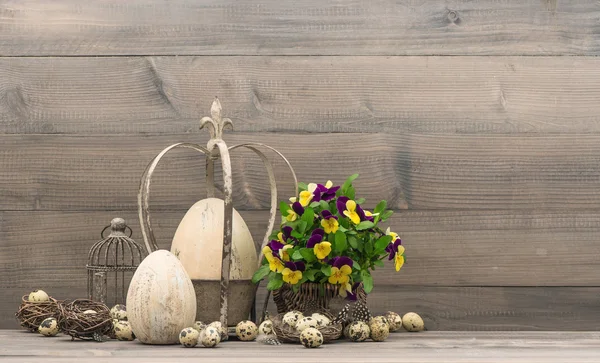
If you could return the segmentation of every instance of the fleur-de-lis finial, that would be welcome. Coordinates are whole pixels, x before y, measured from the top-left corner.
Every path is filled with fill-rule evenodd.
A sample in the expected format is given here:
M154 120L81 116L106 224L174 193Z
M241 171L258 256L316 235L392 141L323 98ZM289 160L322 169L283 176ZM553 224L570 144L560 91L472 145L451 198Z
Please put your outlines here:
M222 108L218 97L215 97L211 107L211 117L203 117L200 122L200 129L202 129L207 125L212 139L222 139L223 135L223 131L228 127L233 130L233 124L230 118L223 118L221 114Z

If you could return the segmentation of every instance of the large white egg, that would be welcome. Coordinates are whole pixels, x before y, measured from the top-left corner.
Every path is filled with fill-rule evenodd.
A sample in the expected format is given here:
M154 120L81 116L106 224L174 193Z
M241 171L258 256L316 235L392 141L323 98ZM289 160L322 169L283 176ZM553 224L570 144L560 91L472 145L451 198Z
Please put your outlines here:
M174 236L170 251L178 257L192 280L220 280L221 276L222 256L222 246L224 234L224 200L216 198L209 198L198 201L190 208L181 221ZM232 224L232 252L230 268L230 280L250 280L256 270L258 264L256 248L251 234L246 224L238 212L234 208Z
M179 344L179 333L186 327L193 325L196 313L196 297L190 277L177 257L168 251L164 250L157 250L146 257L138 267L131 281L126 301L128 320L135 335L144 344Z

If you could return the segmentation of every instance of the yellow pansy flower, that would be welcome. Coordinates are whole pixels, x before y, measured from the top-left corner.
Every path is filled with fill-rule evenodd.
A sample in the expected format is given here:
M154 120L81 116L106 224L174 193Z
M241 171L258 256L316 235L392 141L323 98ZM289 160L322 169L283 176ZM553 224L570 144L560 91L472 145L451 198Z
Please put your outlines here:
M316 257L321 260L325 258L330 254L332 250L330 242L321 242L316 244L315 244L313 249Z
M359 224L360 222L360 217L356 211L356 202L352 200L348 200L346 203L346 210L344 210L343 214L347 217L355 224Z

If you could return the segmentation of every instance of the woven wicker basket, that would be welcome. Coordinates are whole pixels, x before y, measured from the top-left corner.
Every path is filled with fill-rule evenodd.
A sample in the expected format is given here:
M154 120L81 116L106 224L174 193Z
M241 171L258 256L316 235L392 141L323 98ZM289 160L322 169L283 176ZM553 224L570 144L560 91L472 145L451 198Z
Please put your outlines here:
M272 318L273 325L273 329L278 339L283 342L290 343L300 343L300 333L295 328L283 323L283 316L286 314L279 314ZM342 324L328 325L317 329L322 333L324 342L325 343L338 339L341 337L343 330ZM335 318L333 315L325 311L319 313L331 319Z

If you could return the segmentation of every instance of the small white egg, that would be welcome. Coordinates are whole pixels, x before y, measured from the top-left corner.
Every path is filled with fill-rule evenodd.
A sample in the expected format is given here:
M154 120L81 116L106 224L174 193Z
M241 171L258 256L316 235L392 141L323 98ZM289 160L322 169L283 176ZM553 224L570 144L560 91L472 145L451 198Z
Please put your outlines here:
M394 312L388 311L385 316L388 322L390 332L394 332L399 330L402 326L402 319L400 315Z
M319 326L320 327L324 327L330 324L331 322L331 321L327 316L317 313L312 314L312 316L316 321Z
M370 329L368 325L364 322L360 321L356 321L348 325L347 332L346 336L352 341L356 342L360 342L364 341L369 338L370 334Z
M322 333L318 329L314 328L308 328L300 333L300 340L303 345L307 348L316 348L322 345L324 340Z
M295 328L298 321L304 317L302 313L298 311L291 311L284 314L283 319L283 323Z
M128 321L124 321L122 320L114 324L114 328L115 336L118 340L123 341L131 341L135 340L135 336L132 330L131 326Z
M215 347L220 343L221 339L220 340L221 335L219 329L209 324L200 334L200 343L205 347Z
M260 325L258 329L260 335L261 334L265 335L269 335L273 334L273 324L271 320L267 319L260 324Z
M240 341L251 341L257 338L258 332L258 328L254 322L247 320L238 323L236 327L236 335Z
M301 332L309 328L318 328L319 326L317 320L311 317L303 317L298 321L296 325L296 330L300 332Z
M89 309L91 310L87 310L82 313L84 314L97 314L97 312L96 311Z
M29 294L28 299L29 302L45 302L49 301L49 297L47 293L45 291L41 290L35 290Z
M111 308L110 313L112 319L123 320L127 320L127 314L125 305L121 304L117 304Z
M38 332L43 335L46 336L54 336L58 334L59 333L59 329L58 324L56 319L52 317L44 319L38 328Z
M200 338L200 333L195 329L191 327L189 327L182 330L179 335L179 340L181 344L185 347L189 348L194 347L198 344L199 336Z
M402 322L403 326L407 331L412 332L418 332L424 330L424 323L422 318L417 314L413 312L410 312L405 314L402 318Z
M220 321L214 321L216 322L212 322L206 327L212 327L216 329L220 332L220 341L224 341L228 340L228 332L226 327L222 327L222 325Z

